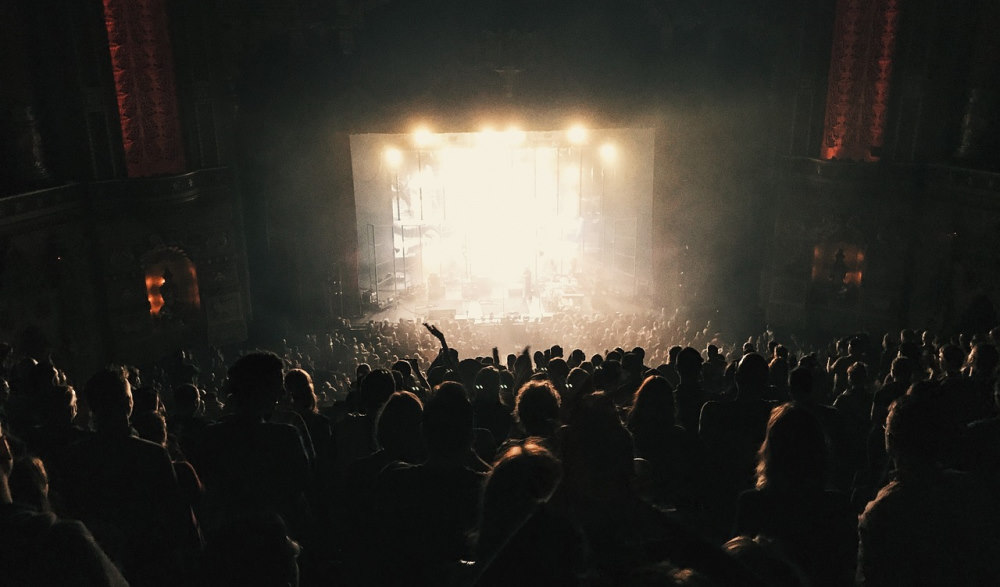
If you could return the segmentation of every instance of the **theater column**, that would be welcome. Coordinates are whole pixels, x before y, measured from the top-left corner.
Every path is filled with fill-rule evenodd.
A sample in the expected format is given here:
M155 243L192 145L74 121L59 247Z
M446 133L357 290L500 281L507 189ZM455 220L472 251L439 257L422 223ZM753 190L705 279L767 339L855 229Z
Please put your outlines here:
M900 0L838 0L834 27L821 158L863 161L877 161L880 157L886 118Z
M966 164L974 166L996 167L1000 161L1000 81L1000 12L998 2L987 2L982 5L976 33L976 38L969 78L969 86L960 133L960 142L955 154L956 158Z
M41 187L51 179L45 160L41 135L37 121L37 107L34 90L34 81L31 75L25 37L26 26L16 4L12 2L0 3L0 70L4 76L0 83L0 193L9 193Z
M175 84L174 63L168 28L166 0L104 0L104 12L120 116L127 175L131 177L144 177L175 174L185 171L185 161Z

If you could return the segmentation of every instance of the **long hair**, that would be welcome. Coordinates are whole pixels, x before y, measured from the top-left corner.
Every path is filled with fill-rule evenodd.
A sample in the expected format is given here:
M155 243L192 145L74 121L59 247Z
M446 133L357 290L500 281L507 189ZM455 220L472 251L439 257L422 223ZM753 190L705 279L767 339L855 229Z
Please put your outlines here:
M768 423L766 435L758 453L758 463L756 473L756 488L761 489L765 488L815 490L821 490L825 488L828 452L826 438L820 423L814 415L799 404L793 402L783 404L773 409Z
M632 402L632 407L627 420L627 428L634 434L643 429L650 431L673 426L675 422L675 407L672 388L665 378L654 375L646 378L634 394Z

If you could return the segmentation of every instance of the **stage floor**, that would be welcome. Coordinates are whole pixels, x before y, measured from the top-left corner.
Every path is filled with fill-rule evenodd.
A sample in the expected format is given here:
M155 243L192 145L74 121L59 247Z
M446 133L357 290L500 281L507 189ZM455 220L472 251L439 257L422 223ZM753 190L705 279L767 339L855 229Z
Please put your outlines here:
M446 287L443 294L431 300L425 291L400 296L383 309L366 315L363 321L376 320L396 321L403 319L425 322L446 319L471 320L481 322L507 320L535 320L550 316L559 311L589 311L589 302L585 294L547 291L541 296L535 295L528 299L521 295L523 291L504 287L481 287L471 293L467 285Z

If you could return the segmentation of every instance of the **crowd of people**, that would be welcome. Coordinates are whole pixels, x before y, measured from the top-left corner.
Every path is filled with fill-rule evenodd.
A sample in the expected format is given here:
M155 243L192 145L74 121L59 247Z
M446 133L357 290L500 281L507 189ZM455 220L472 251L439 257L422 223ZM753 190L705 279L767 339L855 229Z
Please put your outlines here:
M854 333L818 350L767 332L739 344L726 343L710 324L700 327L663 313L582 317L565 313L529 323L374 321L280 343L270 350L183 352L151 366L109 365L79 382L48 358L27 357L4 345L0 389L0 585L373 585L797 586L1000 585L1000 443L999 330L944 338L907 329L883 337Z

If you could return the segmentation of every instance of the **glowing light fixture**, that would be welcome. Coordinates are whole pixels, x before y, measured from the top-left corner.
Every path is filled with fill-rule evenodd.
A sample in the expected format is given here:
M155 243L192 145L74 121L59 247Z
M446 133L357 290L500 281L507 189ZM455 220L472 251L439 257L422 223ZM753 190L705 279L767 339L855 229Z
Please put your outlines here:
M611 143L605 143L600 148L600 154L602 161L607 164L611 164L615 162L617 158L617 147Z
M430 146L435 142L436 136L426 127L423 126L416 129L413 134L414 142L418 147L423 148Z
M567 132L567 136L571 143L575 145L583 144L587 138L587 131L582 125L573 125Z
M394 147L387 147L384 155L387 163L393 168L398 168L402 161L402 152L398 149Z

